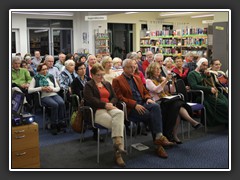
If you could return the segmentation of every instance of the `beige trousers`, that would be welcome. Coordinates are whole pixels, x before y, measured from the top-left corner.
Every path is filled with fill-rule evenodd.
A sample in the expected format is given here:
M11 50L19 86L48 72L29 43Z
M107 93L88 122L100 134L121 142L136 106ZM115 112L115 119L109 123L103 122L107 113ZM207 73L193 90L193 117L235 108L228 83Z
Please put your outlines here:
M95 116L95 122L111 130L111 136L112 138L117 137L122 137L123 139L124 123L124 113L123 111L116 108L117 109L109 110L109 111L105 109L100 109L96 111Z

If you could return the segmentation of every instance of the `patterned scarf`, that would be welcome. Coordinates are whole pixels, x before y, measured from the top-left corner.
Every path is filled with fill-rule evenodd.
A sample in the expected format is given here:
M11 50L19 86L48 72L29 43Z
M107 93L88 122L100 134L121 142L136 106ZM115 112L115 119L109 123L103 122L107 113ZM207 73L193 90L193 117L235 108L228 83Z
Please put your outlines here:
M164 89L163 87L163 91L162 91L159 93L158 94L159 98L163 98L167 96L171 96L171 94L167 92L164 91ZM153 79L152 78L152 82L157 86L162 82L161 80Z
M39 74L38 73L35 77L39 80L39 86L41 87L50 85L49 84L47 80L47 77L48 79L51 75L52 74L47 74L46 76Z

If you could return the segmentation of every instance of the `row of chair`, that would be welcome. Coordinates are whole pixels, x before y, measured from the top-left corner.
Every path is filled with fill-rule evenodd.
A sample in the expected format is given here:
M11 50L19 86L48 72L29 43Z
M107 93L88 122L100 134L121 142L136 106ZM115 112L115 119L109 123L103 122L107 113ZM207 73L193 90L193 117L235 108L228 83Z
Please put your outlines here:
M193 112L197 111L201 111L201 120L203 123L205 128L204 128L206 133L207 131L206 116L206 112L205 108L203 104L204 99L204 95L203 91L199 90L193 90L187 91L184 83L181 79L176 81L176 88L178 95L182 97L183 101L184 99L191 107ZM84 119L84 123L86 123L81 127L88 126L97 129L97 163L99 163L100 145L100 131L106 131L108 135L109 130L94 121L94 117L92 108L88 106L82 106L80 109L83 114L88 113L91 115L86 117L90 118L88 119ZM125 103L120 101L117 105L118 108L124 111L125 119L125 121L129 124L130 132L130 153L132 152L133 132L134 128L141 127L140 122L136 124L136 122L130 121L127 116L127 108ZM70 102L66 101L67 97L65 96L67 92L64 92L64 96L65 102L67 102L69 107L68 106L69 122L72 113L80 104L79 97L76 95L71 95L71 102ZM42 108L43 114L43 130L45 129L46 121L46 108L50 108L45 106L41 103L40 93L38 92L35 96L38 105ZM192 93L200 93L201 95L201 103L194 103L192 100ZM182 137L184 140L184 133L183 131L184 121L181 121L181 131ZM81 144L84 138L84 130L80 135L80 142ZM126 148L127 146L126 126L124 129L125 141ZM188 130L188 138L190 138L190 123L188 123L187 132ZM72 103L77 101L77 104ZM190 100L190 102L186 101ZM83 97L82 95L81 100ZM137 130L134 131L137 132ZM140 131L141 133L141 128Z

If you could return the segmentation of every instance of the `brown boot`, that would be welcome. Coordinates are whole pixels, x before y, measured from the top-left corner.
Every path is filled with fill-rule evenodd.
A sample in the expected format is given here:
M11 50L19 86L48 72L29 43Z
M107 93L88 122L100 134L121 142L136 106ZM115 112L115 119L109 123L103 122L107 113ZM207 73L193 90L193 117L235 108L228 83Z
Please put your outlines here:
M166 137L162 135L160 138L155 140L154 143L154 144L159 145L161 145L165 147L166 146L172 146L177 144L174 143L169 141Z
M168 155L165 150L160 144L157 149L157 153L159 157L166 158L168 158Z
M126 165L123 159L122 158L121 153L117 152L115 154L115 161L117 165L121 167L125 167Z
M114 145L113 146L115 150L116 151L120 153L127 154L127 153L126 149L125 151L122 143L122 137L115 137L114 140Z

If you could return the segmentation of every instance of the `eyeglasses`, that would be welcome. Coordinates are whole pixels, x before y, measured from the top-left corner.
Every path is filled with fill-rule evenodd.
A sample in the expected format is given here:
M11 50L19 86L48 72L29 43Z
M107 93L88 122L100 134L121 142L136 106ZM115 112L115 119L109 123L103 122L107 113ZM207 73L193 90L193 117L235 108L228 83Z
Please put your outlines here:
M86 70L86 68L80 68L77 70Z
M42 69L40 70L42 71L49 70L46 68Z
M98 77L102 77L106 74L94 74Z
M132 68L130 69L135 69L135 66L124 66L129 69Z

